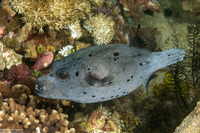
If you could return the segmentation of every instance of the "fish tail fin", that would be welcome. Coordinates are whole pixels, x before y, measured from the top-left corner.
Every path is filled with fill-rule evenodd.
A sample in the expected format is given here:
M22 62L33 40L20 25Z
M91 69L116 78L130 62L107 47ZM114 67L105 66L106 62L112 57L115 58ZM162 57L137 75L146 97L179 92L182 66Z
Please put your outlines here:
M160 52L155 52L153 53L155 58L154 62L156 65L157 66L158 66L157 70L162 68L173 64L183 60L186 52L182 49L171 49L166 51Z
M186 53L183 49L173 49L165 51L162 53L167 56L167 61L166 64L167 62L166 66L168 66L183 60Z
M151 57L155 60L153 62L155 63L153 64L155 67L153 71L156 72L154 71L158 71L157 70L162 68L173 64L183 60L186 52L182 49L171 49L166 51L160 52L153 52L153 57Z

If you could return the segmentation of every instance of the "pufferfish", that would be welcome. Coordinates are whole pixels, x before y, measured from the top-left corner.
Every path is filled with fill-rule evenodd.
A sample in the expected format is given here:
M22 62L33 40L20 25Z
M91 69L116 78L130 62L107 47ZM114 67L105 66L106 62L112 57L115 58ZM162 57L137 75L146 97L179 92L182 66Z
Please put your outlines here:
M183 60L186 52L182 49L173 49L161 52L151 52L143 49L139 49L128 44L110 44L104 45L92 46L82 49L73 53L61 60L54 61L52 65L52 69L50 73L43 77L38 78L36 81L35 90L37 94L42 97L53 99L63 99L73 101L80 103L94 103L106 101L116 98L124 96L128 94L133 91L140 86L143 85L147 92L147 83L152 73L162 68L178 62Z

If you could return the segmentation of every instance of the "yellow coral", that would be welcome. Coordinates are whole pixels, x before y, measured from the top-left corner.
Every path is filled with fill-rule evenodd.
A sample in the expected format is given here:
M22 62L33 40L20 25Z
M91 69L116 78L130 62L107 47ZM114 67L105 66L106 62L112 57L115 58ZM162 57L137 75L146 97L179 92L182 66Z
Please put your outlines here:
M92 35L93 38L94 36L94 43L98 45L107 44L112 40L115 33L114 26L115 26L115 22L109 17L108 17L105 15L101 13L93 17L90 17L90 19L86 21L85 20L84 27L84 28L88 30Z
M58 30L68 26L72 24L81 19L85 19L85 15L90 13L91 9L90 3L88 1L84 0L27 0L12 0L11 2L11 6L14 10L20 14L24 15L23 16L22 20L26 23L31 23L34 28L40 29L40 31L44 31L41 29L47 24L50 28L55 29L54 28Z

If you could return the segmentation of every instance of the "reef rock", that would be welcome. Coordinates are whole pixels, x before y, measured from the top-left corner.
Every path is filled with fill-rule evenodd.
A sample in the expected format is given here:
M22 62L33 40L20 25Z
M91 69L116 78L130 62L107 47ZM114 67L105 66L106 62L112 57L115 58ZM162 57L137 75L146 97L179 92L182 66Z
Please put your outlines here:
M186 117L180 125L176 128L174 133L199 133L200 131L200 100L197 104L197 105L193 111Z

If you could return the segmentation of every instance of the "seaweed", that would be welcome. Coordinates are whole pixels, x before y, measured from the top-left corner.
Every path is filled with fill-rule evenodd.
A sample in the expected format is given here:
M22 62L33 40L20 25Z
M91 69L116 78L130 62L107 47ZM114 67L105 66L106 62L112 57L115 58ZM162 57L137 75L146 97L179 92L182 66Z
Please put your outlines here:
M189 67L188 75L191 86L194 90L196 95L196 97L199 101L200 92L199 87L200 89L199 83L200 85L200 23L196 23L196 25L192 25L190 24L187 29L188 30L187 39L189 48L190 48L188 52L188 69Z
M169 66L170 72L173 76L174 82L174 87L176 99L178 103L180 106L184 106L187 107L186 99L184 98L186 98L184 90L184 84L186 83L187 75L186 62L184 61L180 62L177 62L176 64ZM176 37L175 35L174 37L174 43L175 47L178 47L179 43L177 38ZM182 44L181 47L182 49Z

